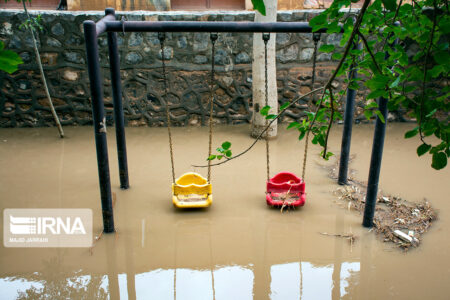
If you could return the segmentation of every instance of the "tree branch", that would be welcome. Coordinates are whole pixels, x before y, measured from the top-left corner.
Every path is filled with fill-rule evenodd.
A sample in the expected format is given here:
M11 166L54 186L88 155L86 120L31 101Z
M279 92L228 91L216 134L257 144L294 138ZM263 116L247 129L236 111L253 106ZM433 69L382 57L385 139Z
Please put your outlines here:
M366 49L371 57L372 61L373 61L379 73L382 74L382 72L380 67L377 62L373 53L372 50L371 50L367 40L364 35L360 32L358 30L358 33L361 38Z
M330 88L329 93L330 91L330 101L331 111L330 118L327 130L324 148L323 153L323 158L326 158L328 143L328 139L331 129L333 122L335 110L334 107L334 103L333 92Z
M27 17L28 22L27 26L30 32L32 38L36 59L40 72L41 78L50 108L52 114L58 129L61 138L64 138L64 132L62 127L60 121L53 104L48 87L39 52L36 39L34 32L34 24L32 24L32 19L27 10L25 0L22 0L23 7Z
M232 157L228 160L213 164L210 166L215 166L223 164L228 162L243 155L249 151L259 141L263 135L274 121L280 118L281 114L287 109L300 100L311 94L313 94L323 89L323 92L321 98L317 106L316 112L313 119L310 124L307 131L307 141L311 130L315 123L317 117L317 113L320 108L322 103L325 96L325 91L328 90L332 93L332 83L336 77L340 69L344 63L348 55L353 44L353 40L359 31L364 15L371 1L372 0L365 0L361 8L344 51L343 55L336 68L325 85L325 86L314 90L300 97L294 101L288 106L283 110L279 112L276 118L272 119L269 123L252 144L248 148L237 155ZM207 165L193 165L193 167L197 167L202 168L207 167ZM334 107L332 107L332 113L334 116Z
M422 129L422 125L424 114L425 89L426 79L428 69L427 66L431 48L433 44L433 40L437 21L437 17L436 15L437 9L436 0L434 0L433 3L434 7L433 14L433 24L431 33L430 37L430 41L428 47L424 61L424 74L422 82L422 90L420 106L420 116L418 120L419 130L419 135L421 140L425 145L424 137Z
M398 15L400 8L403 3L403 0L400 0L400 2L398 4L395 14L393 18L393 20L391 24L391 26L395 25L396 19ZM390 35L389 34L385 37L382 48L381 47L382 51L386 45L388 39Z
M315 89L310 92L303 95L299 97L293 101L284 109L280 111L276 117L269 122L256 138L254 142L246 149L238 154L234 156L233 156L227 160L218 163L212 164L211 165L211 166L215 166L220 165L226 163L243 155L253 148L256 143L262 138L266 131L270 128L271 124L281 117L282 113L289 108L299 101L307 97L308 96L324 89L324 87L320 87L320 88ZM195 167L201 168L208 167L208 165L191 165Z
M342 57L338 64L337 68L335 70L326 84L324 88L324 90L326 90L330 88L332 83L337 75L345 60L353 44L353 40L359 30L363 17L371 1L372 0L365 0L356 20L356 21L349 39L348 41Z

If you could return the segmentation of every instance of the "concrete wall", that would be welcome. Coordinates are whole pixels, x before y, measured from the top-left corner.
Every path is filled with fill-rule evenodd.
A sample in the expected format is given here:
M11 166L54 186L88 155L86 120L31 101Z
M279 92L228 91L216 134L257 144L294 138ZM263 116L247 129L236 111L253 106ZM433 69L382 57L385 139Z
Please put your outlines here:
M99 20L104 14L100 12L68 12L42 11L44 31L39 34L39 43L51 94L58 112L64 125L83 125L92 123L82 21L87 20ZM0 71L0 127L52 126L53 122L40 79L29 34L19 28L25 17L20 11L0 10L0 38L5 42L6 47L19 53L25 62L16 73L9 75ZM120 51L126 123L130 126L164 126L165 122L160 47L156 33L128 33L118 35ZM167 66L170 91L169 99L175 125L205 124L208 98L208 79L211 61L209 35L204 33L168 33L166 45ZM215 115L217 123L237 124L251 120L252 108L252 76L251 72L252 52L252 34L219 34L216 52L217 77ZM283 103L311 90L311 82L313 43L310 34L278 34L276 38L277 44L277 71L279 104ZM122 14L128 20L248 21L254 18L253 12L218 13L214 12L183 14L175 12L127 12ZM112 122L112 103L108 64L106 34L99 39L102 70L104 78L104 91L108 123ZM331 54L320 54L318 58L317 85L325 82L336 63L331 60ZM318 11L300 11L278 12L278 22L309 21ZM284 121L302 117L308 101L303 101L285 115ZM340 36L336 34L329 35L323 34L321 40L339 46ZM363 101L358 101L357 117L363 120L362 111ZM336 82L336 88L342 87L341 82ZM362 99L363 92L358 93L358 99Z

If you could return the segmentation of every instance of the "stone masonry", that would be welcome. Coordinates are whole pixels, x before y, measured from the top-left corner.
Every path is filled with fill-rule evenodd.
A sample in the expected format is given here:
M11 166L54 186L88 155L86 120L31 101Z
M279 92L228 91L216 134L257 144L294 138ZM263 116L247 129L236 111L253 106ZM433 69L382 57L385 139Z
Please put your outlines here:
M156 33L118 33L118 39L121 62L123 95L126 124L130 126L165 126L164 112L166 100L170 103L172 117L175 125L205 125L207 119L209 88L208 84L211 65L211 45L208 33L167 33L165 53L169 84L169 94L163 98L163 89L160 45ZM90 97L82 22L87 19L97 21L103 16L103 12L67 12L43 11L32 14L40 13L43 20L44 31L39 33L39 47L54 104L63 125L79 125L92 124ZM5 42L6 48L18 52L25 63L12 76L0 71L0 127L29 127L50 126L54 124L41 83L29 33L19 28L24 19L22 11L0 10L0 39ZM252 112L252 34L237 34L225 33L219 35L215 57L217 80L214 90L216 96L214 114L216 123L236 124L250 121ZM277 53L277 69L279 104L292 100L296 96L311 91L313 44L311 34L295 34L281 33L276 36ZM206 12L189 14L178 12L141 12L126 12L118 14L119 20L123 15L127 20L174 21L253 21L254 12ZM99 37L100 58L104 80L104 97L108 123L112 124L112 101L106 35ZM331 60L331 54L318 54L317 85L325 83L336 62ZM307 21L317 14L317 10L278 12L278 22ZM284 121L302 117L308 103L307 99L285 114ZM340 36L336 34L323 35L319 46L325 42L339 46ZM362 112L363 101L358 101L357 118L363 119ZM363 99L363 91L358 93L358 99ZM336 82L336 88L342 87L342 82Z

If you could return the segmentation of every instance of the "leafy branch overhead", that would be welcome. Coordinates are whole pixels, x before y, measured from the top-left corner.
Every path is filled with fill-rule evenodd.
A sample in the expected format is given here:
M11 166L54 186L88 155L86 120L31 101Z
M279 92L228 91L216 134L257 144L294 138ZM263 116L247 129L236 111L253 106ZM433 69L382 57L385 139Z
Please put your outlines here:
M322 42L319 51L325 53L330 53L333 60L337 61L336 67L323 87L314 91L322 93L317 100L312 96L312 105L304 118L290 123L288 129L294 128L298 130L300 140L311 133L313 136L312 143L318 144L323 148L321 154L326 160L332 155L327 149L330 130L334 122L343 118L338 111L347 88L359 90L366 88L367 92L365 96L367 102L364 108L364 114L368 120L375 116L385 123L386 116L379 111L377 99L381 97L388 100L389 111L400 111L416 121L417 126L405 134L405 138L418 137L419 143L417 150L418 157L429 153L432 157L432 167L438 170L446 167L450 151L449 147L450 125L450 87L449 83L450 61L449 47L450 17L448 0L415 0L411 1L381 0L365 0L356 16L342 8L349 8L358 0L334 0L330 7L309 21L314 32L324 31L328 34L342 34L340 44L336 46ZM269 114L270 107L265 107L259 111L269 120L276 120L294 101L283 103L278 114ZM337 78L342 78L346 88L337 91L332 84ZM265 3L261 0L252 0L255 9L263 13L261 8ZM360 78L349 78L349 73L357 70ZM248 152L254 144L248 148L232 158ZM409 47L415 51L407 51Z
M252 0L253 8L257 11L264 16L266 16L266 12L265 5L263 0Z

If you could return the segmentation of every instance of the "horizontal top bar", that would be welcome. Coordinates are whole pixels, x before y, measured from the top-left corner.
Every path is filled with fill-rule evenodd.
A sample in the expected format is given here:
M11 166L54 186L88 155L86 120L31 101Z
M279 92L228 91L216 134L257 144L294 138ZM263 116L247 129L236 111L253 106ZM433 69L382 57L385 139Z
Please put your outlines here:
M249 32L286 32L307 33L311 33L312 29L307 22L271 22L267 23L251 22L208 22L186 21L159 21L155 22L151 21L105 21L106 27L106 31L119 32Z
M101 34L107 30L106 22L110 21L114 21L116 19L114 15L110 14L104 17L99 21L96 24L96 32L97 36Z

